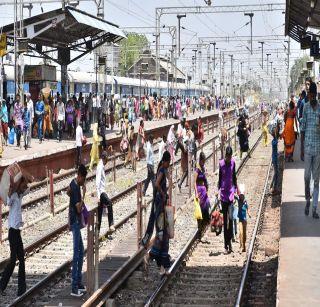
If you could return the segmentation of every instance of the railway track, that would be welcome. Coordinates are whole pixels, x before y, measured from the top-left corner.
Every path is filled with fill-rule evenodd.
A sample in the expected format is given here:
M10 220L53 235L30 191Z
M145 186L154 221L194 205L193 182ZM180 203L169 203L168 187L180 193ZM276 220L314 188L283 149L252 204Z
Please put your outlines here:
M67 246L72 246L71 242L67 243L68 239L64 238L69 235L65 233L66 225L59 227L61 235L56 232L50 233L43 238L41 243L34 244L27 248L28 255L26 264L27 274L30 278L29 282L32 286L25 295L12 302L12 305L20 304L26 298L30 296L50 280L63 271L70 265L71 258L70 251L63 256L61 252L61 245ZM116 229L122 226L127 222L136 214L136 210L133 210L130 214L124 217L122 216L116 216L115 219L121 221L116 225ZM123 202L123 206L121 212L128 212L128 204L132 204L132 200L130 203L130 196L127 196ZM12 284L9 290L9 294L6 299L7 303L11 301L15 296L13 292L14 287ZM50 259L50 265L45 265L46 271L39 275L39 270L41 273L41 264L48 261L45 259ZM115 198L121 198L125 193L129 193L135 186L122 193ZM108 233L106 225L104 225L102 229L105 235L109 234ZM70 256L68 261L62 263L57 263L68 256ZM48 270L53 272L44 278L43 274L48 274ZM50 256L48 256L48 250L50 250ZM51 256L55 260L51 262ZM59 267L53 271L53 267ZM32 256L36 254L36 258ZM86 236L83 240L86 241ZM54 254L58 251L57 255ZM116 199L112 200L116 202Z
M235 302L238 287L241 278L242 266L234 265L240 261L245 262L245 255L236 253L223 257L220 251L223 247L223 236L217 237L210 232L206 232L203 243L196 240L198 230L194 227L192 233L187 239L179 233L177 241L184 242L183 246L177 247L174 242L170 242L170 252L176 260L170 269L171 275L161 280L157 275L158 270L152 266L147 280L141 265L142 257L145 253L142 248L114 275L115 281L111 279L106 283L87 300L83 306L101 306L111 299L116 306L149 306L162 304L168 306L181 305L211 305L216 304L229 305ZM239 182L245 182L248 187L248 194L256 195L264 189L264 175L269 169L269 158L262 167L261 164L256 165L252 164L254 171L249 171L250 163L257 160L257 152L254 151L252 159L245 158L237 170L240 176ZM244 181L248 174L256 173L260 187L259 191L257 186ZM184 227L194 224L191 205L188 219L185 218ZM227 291L227 296L222 292L227 288L234 291L230 299L231 291ZM198 298L199 294L203 296L207 294L208 300ZM249 238L252 231L252 222L248 228ZM258 216L257 211L251 208L252 215ZM169 285L169 292L163 293ZM217 178L211 178L211 184ZM249 197L249 204L254 202ZM258 140L255 147L259 149Z
M29 221L24 225L22 236L25 237L27 248L25 249L29 252L36 247L37 240L41 241L40 245L45 241L48 236L52 237L54 233L57 235L67 227L63 221L67 220L68 197L63 192L67 187L71 179L69 176L64 182L64 186L59 188L55 199L55 203L60 205L55 210L56 215L54 217L49 211L47 203L36 203L32 209L25 208L25 212L23 212L24 220ZM129 182L124 182L122 189L126 190L128 188L135 182L145 179L143 169L147 167L143 161L139 163L140 168L136 174L133 174L132 180L127 180L127 171L124 167L118 172L118 176ZM95 189L94 183L95 174L91 172L87 181L88 183L87 190ZM9 248L4 246L0 252L0 259L8 256ZM214 136L205 141L203 145L208 145L212 139L216 139L218 136ZM56 229L48 229L48 224L54 225ZM110 174L106 180L112 181L112 174ZM3 240L7 240L7 235L5 235ZM6 224L6 220L3 220L4 224ZM4 232L6 232L7 228L4 228ZM233 126L228 129L232 130ZM112 190L110 195L112 197ZM0 263L0 269L1 267L1 261Z

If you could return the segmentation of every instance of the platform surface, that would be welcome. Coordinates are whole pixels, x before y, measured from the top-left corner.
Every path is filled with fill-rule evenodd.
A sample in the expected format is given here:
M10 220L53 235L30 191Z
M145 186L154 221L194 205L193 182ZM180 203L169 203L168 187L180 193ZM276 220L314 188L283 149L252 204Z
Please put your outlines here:
M310 216L305 216L304 211L305 206L304 189L304 163L300 159L300 142L298 141L295 148L294 163L286 163L283 176L281 217L281 231L280 248L277 290L277 307L309 306L320 306L320 220L313 219L311 215L312 211L310 206ZM318 213L320 208L318 206Z
M40 145L38 140L33 138L31 142L31 148L25 150L23 146L23 136L21 139L21 148L17 148L16 143L12 145L5 146L2 158L0 160L0 167L8 165L16 161L17 162L46 156L52 154L70 149L75 148L75 140L66 140L67 135L64 133L64 140L60 142L54 139L44 140ZM167 126L172 124L176 124L180 121L173 119L169 119L160 121L156 120L150 121L145 121L145 128L146 132L153 129ZM208 116L211 116L218 113L217 109L212 111L207 111L203 113L197 111L193 116L192 114L188 116L187 120L192 120L200 116L204 119ZM106 129L106 139L107 141L117 137L119 137L119 128L115 126L113 131ZM135 132L139 131L138 130L140 120L138 119L134 124ZM88 144L91 144L92 142L91 138L88 138ZM203 119L203 125L207 122Z

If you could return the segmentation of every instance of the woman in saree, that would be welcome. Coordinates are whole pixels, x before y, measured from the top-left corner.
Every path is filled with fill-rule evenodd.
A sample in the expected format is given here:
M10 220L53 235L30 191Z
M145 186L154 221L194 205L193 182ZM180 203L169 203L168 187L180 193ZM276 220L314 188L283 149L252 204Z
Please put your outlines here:
M202 151L199 156L199 163L196 167L194 175L195 191L195 195L199 202L202 214L202 220L197 220L198 224L198 229L199 239L200 239L204 231L210 220L209 210L210 206L210 201L208 195L208 184L206 176L205 163L206 157L205 159L205 155Z
M289 104L289 106L285 114L284 119L285 124L284 129L282 136L284 140L285 150L285 158L287 162L293 162L293 156L296 138L295 126L296 128L297 126L296 111L294 102L291 100Z
M98 134L98 123L94 123L93 125L92 123L93 135L93 141L90 154L90 163L89 170L92 171L93 167L95 164L97 165L99 161L99 150L100 138L101 138Z
M145 138L144 121L142 120L140 120L140 124L138 130L136 145L136 157L138 162L140 159L144 154L143 147L145 143Z
M146 249L151 238L155 225L156 231L155 239L151 249L144 258L144 265L147 272L149 261L154 259L160 269L160 276L169 275L168 269L170 268L169 243L169 235L167 229L167 225L165 209L168 197L167 192L168 189L167 184L168 170L171 158L169 152L165 151L163 154L162 159L159 163L156 176L155 188L153 195L153 202L146 233L141 243Z

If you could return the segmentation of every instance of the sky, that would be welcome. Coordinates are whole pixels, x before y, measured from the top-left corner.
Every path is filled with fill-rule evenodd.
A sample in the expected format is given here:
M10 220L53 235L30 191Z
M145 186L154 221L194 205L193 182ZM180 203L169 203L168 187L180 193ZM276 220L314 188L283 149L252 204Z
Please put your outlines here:
M231 70L231 64L229 54L234 54L234 70L240 70L240 62L245 62L244 69L249 59L248 50L249 44L247 40L239 39L239 36L250 36L249 18L242 13L220 14L189 14L181 20L181 25L185 28L181 30L181 47L185 48L178 61L178 65L186 72L191 72L191 58L194 53L193 50L201 37L238 37L239 42L217 42L217 59L220 51L225 52L225 70ZM155 11L156 7L182 7L181 14L184 6L205 5L204 0L105 0L105 19L118 25L122 28L131 27L140 27L137 32L145 33L151 43L151 48L155 48L154 43ZM254 70L259 71L260 75L266 74L266 52L271 53L269 60L273 62L273 67L277 67L280 76L285 76L286 72L285 60L287 56L284 41L288 38L282 37L279 41L266 42L276 35L284 35L284 29L285 15L279 11L272 12L255 12L253 19L253 35L264 36L260 40L265 40L264 49L264 71L261 67L261 53L258 49L260 45L257 41L253 41L253 49L258 51L250 59L250 67ZM212 5L231 5L277 3L285 3L285 0L212 0ZM0 26L13 22L13 5L0 5ZM93 54L88 54L70 67L88 71L93 70ZM41 13L41 6L44 12L61 7L61 0L54 4L34 4L32 15ZM78 8L96 16L97 10L94 0L80 2ZM162 55L167 54L171 44L170 34L162 33L160 42ZM161 25L172 26L177 26L177 15L164 15L161 19ZM291 40L290 65L294 59L302 55L298 44ZM203 57L207 56L206 49L202 50ZM206 71L206 64L203 60L203 71ZM24 14L26 18L29 11L25 9ZM211 56L213 56L213 46L211 46ZM14 0L1 0L6 3ZM30 1L24 0L25 4Z

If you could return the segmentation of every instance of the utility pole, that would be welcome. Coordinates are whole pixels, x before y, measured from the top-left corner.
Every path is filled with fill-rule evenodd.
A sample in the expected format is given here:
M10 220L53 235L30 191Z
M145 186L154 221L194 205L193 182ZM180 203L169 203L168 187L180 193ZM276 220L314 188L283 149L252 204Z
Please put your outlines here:
M212 91L214 87L214 84L215 73L216 59L216 42L212 42L214 43L209 43L212 44L214 46L214 50L213 63L212 79Z
M264 62L263 60L264 50L264 43L266 43L262 41L260 42L261 41L257 42L261 44L262 52L262 68L263 70L263 66Z
M230 54L232 55L228 55L230 56L231 64L230 79L231 96L231 101L233 97L233 54Z
M197 66L197 52L198 50L196 49L191 50L194 52L194 68L195 66L194 71L194 81L196 84L197 72L197 68L196 70Z
M290 56L290 38L289 36L288 40L284 41L288 44L287 49L287 79L286 77L287 85L287 101L289 101L290 95L289 78Z
M185 18L186 16L186 14L179 14L177 15L178 21L178 54L180 58L181 52L181 18Z
M254 13L244 13L244 16L249 16L250 18L250 29L251 35L250 33L251 39L251 55L253 54L253 50L252 39L253 32L252 34L253 27L252 18L253 20Z
M210 44L208 45L207 54L207 68L208 82L206 83L211 84L212 84L211 77L211 59Z
M268 71L269 65L269 56L272 54L268 53L266 54L267 56L267 75L269 75L269 69Z

